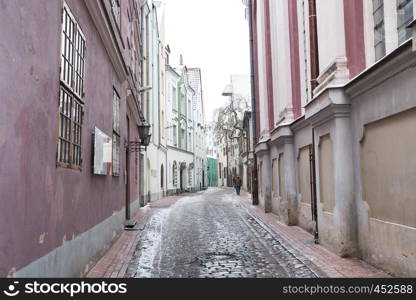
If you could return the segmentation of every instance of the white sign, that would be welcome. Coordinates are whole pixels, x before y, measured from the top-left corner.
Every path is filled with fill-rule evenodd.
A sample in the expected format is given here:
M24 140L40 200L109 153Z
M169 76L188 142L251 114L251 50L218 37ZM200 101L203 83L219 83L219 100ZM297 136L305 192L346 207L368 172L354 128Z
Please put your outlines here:
M111 175L112 159L112 139L103 132L96 127L94 130L94 158L93 173L97 175Z

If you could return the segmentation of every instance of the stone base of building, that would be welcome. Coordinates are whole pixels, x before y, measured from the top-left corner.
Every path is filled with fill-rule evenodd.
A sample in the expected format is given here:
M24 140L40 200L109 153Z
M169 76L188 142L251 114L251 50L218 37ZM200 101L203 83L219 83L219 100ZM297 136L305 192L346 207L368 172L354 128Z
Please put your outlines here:
M14 277L25 278L38 278L47 276L51 278L74 277L83 277L94 266L104 253L108 250L124 229L125 215L125 208L89 230L81 234L74 239L66 242L61 246L57 248L11 275ZM140 205L139 199L131 204L131 209L132 215L139 209Z

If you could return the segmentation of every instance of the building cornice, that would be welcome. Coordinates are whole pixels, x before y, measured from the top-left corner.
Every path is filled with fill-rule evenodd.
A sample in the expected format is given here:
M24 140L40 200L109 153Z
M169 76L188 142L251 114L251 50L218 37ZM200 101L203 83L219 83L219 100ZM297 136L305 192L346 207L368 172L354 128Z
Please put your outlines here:
M348 61L346 57L338 57L318 76L317 81L319 84L314 91L314 94L318 94L322 91L326 89L327 87L341 85L345 84L349 79Z
M350 102L345 93L343 87L330 87L314 98L314 100L307 104L305 108L305 119L310 122L312 122L312 125L317 125L317 119L321 124L320 120L326 113L330 113L332 110L336 111L338 107L350 107Z
M195 153L185 150L183 150L183 149L172 146L167 146L167 149L175 150L183 153L189 154L193 156L194 154Z
M393 77L407 69L416 67L416 55L412 50L412 41L408 40L403 44L388 55L358 75L345 85L345 91L348 96L353 99L362 94L381 84L390 78Z
M255 153L260 156L264 154L268 153L269 149L268 142L271 140L266 140L268 141L263 141L257 144L255 148Z
M123 45L122 44L121 38L115 34L111 24L112 24L108 17L107 9L105 5L105 1L95 0L84 0L93 21L101 38L118 77L119 81L122 83L127 79L128 73L126 65L119 45Z
M270 143L269 141L270 146L274 146L273 145L277 146L287 144L293 144L293 140L294 138L293 133L291 129L290 124L286 124L288 125L283 125L278 127L272 131L271 136Z
M130 90L129 88L127 91L127 104L130 109L134 118L136 122L136 124L139 124L142 119L140 115L140 109L138 105L139 105L137 100L132 92L131 88Z
M308 120L312 125L313 127L317 127L328 122L337 118L349 118L351 114L351 105L349 104L333 104L333 103L322 109L317 113L310 117Z
M310 126L310 122L306 121L304 114L303 116L294 121L291 125L290 125L293 132L295 133L309 126Z

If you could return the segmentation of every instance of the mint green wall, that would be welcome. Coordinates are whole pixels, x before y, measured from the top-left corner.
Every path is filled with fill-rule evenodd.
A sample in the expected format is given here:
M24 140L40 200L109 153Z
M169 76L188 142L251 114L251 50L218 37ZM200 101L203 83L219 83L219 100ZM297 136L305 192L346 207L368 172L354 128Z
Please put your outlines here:
M218 185L218 162L216 159L208 157L207 159L208 163L208 183L210 187L217 187Z

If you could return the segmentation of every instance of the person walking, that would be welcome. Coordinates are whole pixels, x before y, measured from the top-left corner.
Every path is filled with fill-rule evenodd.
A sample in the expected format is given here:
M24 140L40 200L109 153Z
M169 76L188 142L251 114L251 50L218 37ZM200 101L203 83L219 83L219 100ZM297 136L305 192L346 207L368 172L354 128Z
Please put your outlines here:
M240 176L237 176L234 180L234 185L237 195L241 195L240 194L242 183L242 181Z

